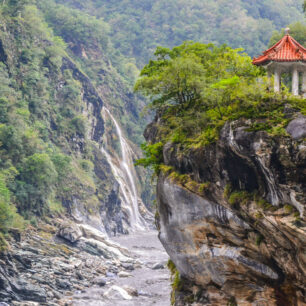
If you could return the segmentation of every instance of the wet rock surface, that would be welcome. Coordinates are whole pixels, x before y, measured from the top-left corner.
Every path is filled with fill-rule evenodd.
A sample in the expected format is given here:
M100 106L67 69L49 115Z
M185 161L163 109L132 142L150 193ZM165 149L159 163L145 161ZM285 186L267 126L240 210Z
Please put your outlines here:
M106 273L106 284L103 289L92 286L84 291L80 291L74 294L73 299L73 305L88 305L97 306L101 305L105 306L122 305L130 306L139 305L143 305L170 306L170 278L168 269L152 270L152 266L162 263L165 267L168 257L157 237L157 232L151 231L113 238L115 242L128 249L134 260L134 263L122 263L117 271L121 269L124 273L128 273L130 277L120 277L120 272L110 273Z
M157 187L158 209L158 223L161 241L181 275L181 281L175 293L177 305L190 305L194 303L198 305L305 305L305 282L306 262L305 258L306 226L305 220L306 187L305 118L297 115L288 126L288 136L272 136L263 131L250 131L251 121L241 120L226 124L222 130L219 141L206 147L185 151L178 145L169 143L164 146L163 155L164 164L177 173L188 176L188 183L180 181L179 176L169 176L169 172L160 174ZM153 123L147 128L146 135L154 143L155 128Z
M38 229L29 229L21 235L20 242L11 237L9 251L4 253L0 254L0 305L93 305L169 305L170 285L168 270L153 271L149 267L161 261L167 261L168 257L158 240L156 232L149 232L131 236L116 238L116 242L110 240L102 233L87 225L67 223L60 220L55 220L50 224L40 224ZM82 245L87 243L91 246L87 248ZM117 243L122 241L122 246ZM62 238L63 234L67 238Z

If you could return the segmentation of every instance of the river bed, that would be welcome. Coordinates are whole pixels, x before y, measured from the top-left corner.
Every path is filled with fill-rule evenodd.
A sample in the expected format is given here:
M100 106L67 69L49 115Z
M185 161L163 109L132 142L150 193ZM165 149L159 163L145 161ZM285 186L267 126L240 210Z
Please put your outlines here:
M168 260L168 256L163 247L158 239L156 230L129 235L112 238L112 240L127 248L130 252L132 257L138 262L134 270L129 271L130 277L121 277L109 273L105 279L107 281L105 287L93 287L88 289L84 292L77 292L74 296L74 300L73 305L82 306L97 306L101 305L106 306L133 306L146 305L170 306L170 276L166 264ZM133 296L129 295L128 299L124 299L120 294L109 294L108 298L105 297L105 293L115 285L117 289L129 287L136 289L138 296ZM155 264L161 264L165 267L162 269L151 269Z

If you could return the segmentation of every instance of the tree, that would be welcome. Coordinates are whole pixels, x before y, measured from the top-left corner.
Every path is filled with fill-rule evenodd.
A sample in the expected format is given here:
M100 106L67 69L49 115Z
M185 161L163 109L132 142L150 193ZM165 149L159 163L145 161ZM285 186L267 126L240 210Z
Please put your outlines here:
M152 60L143 69L141 73L141 77L137 82L134 90L148 96L151 100L151 107L160 111L173 106L182 111L192 106L201 104L211 108L217 107L221 117L221 105L228 105L232 96L231 93L237 91L239 83L244 82L246 86L254 84L261 71L251 63L251 59L239 49L234 50L226 46L217 47L211 44L204 44L187 42L182 45L171 50L166 48L157 48L155 55L157 60Z
M39 215L43 215L48 209L47 205L49 198L51 194L54 189L57 177L57 173L53 163L48 155L44 153L35 153L27 158L24 163L20 171L20 179L17 183L16 190L16 194L19 204L19 211L23 213L28 210L31 213L35 213Z

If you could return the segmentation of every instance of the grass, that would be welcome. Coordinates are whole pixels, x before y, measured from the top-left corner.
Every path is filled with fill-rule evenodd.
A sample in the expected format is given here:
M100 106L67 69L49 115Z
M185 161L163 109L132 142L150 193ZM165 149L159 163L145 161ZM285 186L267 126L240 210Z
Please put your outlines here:
M264 236L260 235L262 234L257 234L255 241L255 243L258 247L264 239Z
M175 296L176 292L181 290L183 285L182 280L180 276L180 274L175 265L171 259L169 259L167 265L168 268L171 274L171 279L172 283L171 284L172 288L171 297L171 305L175 305Z
M0 254L5 251L8 250L9 246L8 242L6 240L4 235L0 232Z
M164 165L162 165L164 164L160 165L160 171L166 175L171 180L177 184L182 185L180 186L184 187L190 191L200 195L203 195L208 189L210 185L210 182L200 183L197 182L192 179L190 175L186 174L180 174L179 172L175 171L173 167Z
M251 200L252 196L251 194L245 191L235 191L231 193L228 199L229 204L233 206L236 205L240 205L240 204L244 205L248 203Z

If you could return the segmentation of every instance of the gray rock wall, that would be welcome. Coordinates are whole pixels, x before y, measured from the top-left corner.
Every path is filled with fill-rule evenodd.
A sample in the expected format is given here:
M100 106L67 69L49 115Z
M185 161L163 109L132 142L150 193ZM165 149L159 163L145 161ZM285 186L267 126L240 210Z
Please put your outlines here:
M305 299L305 234L305 144L301 138L295 139L288 137L272 137L264 132L247 132L247 122L238 121L224 126L219 142L204 148L183 153L177 145L169 143L164 146L164 163L172 167L179 173L188 175L194 184L210 183L206 191L201 194L192 191L179 181L166 174L160 174L157 187L160 239L181 275L183 285L176 293L176 305L187 305L187 297L193 296L191 300L202 301L202 305L226 305L231 302L240 305L304 305ZM243 191L248 198L237 201L231 205L225 191L230 184L232 192Z

